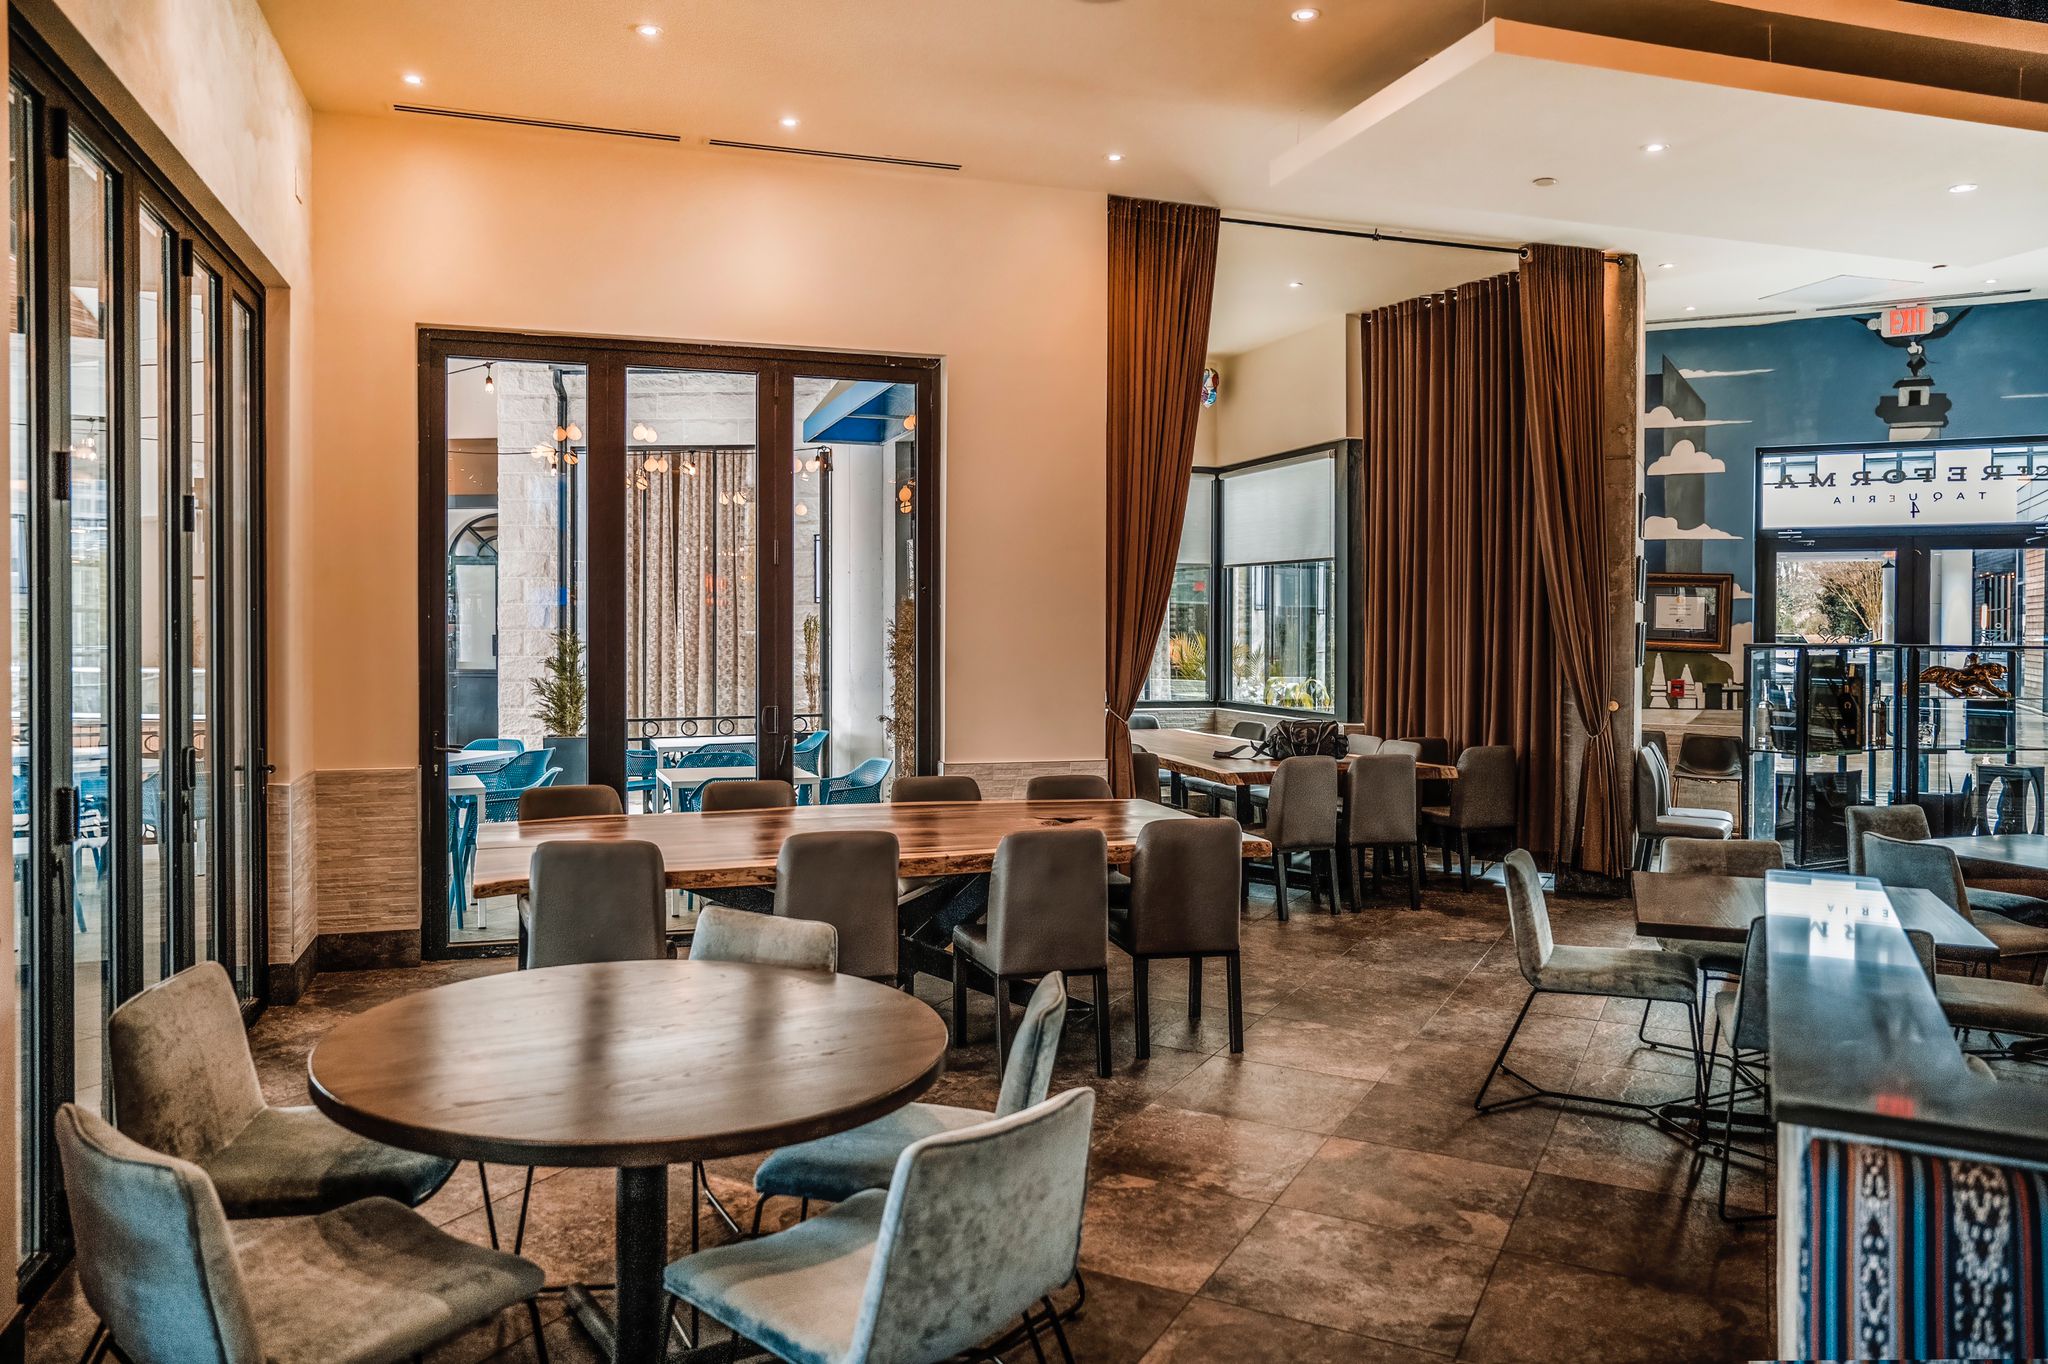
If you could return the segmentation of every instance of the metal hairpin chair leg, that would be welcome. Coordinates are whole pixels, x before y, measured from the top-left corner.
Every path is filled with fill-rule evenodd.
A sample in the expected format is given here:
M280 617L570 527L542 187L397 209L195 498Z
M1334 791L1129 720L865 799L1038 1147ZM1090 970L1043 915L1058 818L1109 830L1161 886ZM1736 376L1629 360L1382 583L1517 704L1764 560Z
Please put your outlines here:
M1637 1112L1665 1124L1678 1125L1663 1116L1660 1106L1594 1095L1552 1090L1540 1085L1521 1074L1506 1063L1506 1057L1538 994L1545 993L1532 988L1473 1101L1475 1111L1482 1114L1503 1110L1539 1100L1591 1104ZM1706 1094L1700 1059L1703 1040L1696 1004L1687 1004L1689 1029L1695 1040L1694 1065L1694 1107L1704 1113ZM1527 1093L1488 1103L1485 1097L1496 1077L1504 1075L1513 1079L1528 1089Z

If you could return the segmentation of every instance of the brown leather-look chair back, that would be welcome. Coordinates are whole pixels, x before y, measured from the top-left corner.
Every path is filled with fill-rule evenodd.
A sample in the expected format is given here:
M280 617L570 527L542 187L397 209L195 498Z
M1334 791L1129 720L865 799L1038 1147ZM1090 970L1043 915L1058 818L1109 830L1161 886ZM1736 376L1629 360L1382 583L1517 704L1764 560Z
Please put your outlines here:
M892 803L958 803L979 802L983 797L975 778L963 775L946 774L902 777L895 782L891 797Z
M1515 827L1517 814L1517 765L1512 747L1506 745L1470 746L1460 756L1457 763L1458 779L1450 784L1450 826L1463 829L1494 829Z
M706 812L790 808L796 805L794 787L788 782L770 779L756 780L714 780L703 783L700 809Z
M1157 755L1141 748L1134 748L1131 763L1133 794L1135 798L1161 803L1160 764Z
M1339 811L1339 769L1337 760L1331 756L1301 756L1286 758L1276 768L1268 799L1267 836L1277 849L1333 849L1337 842Z
M778 855L774 913L781 917L833 924L838 933L838 971L843 974L892 981L898 974L897 877L900 849L896 834L883 830L797 832L784 839Z
M1417 843L1419 836L1415 758L1409 754L1380 752L1351 759L1348 771L1349 798L1347 802L1346 842L1356 846L1374 847Z
M623 815L624 811L619 795L612 787L600 785L530 787L519 795L518 819L522 822Z
M659 846L643 841L592 842L560 840L543 843L534 850L530 863L529 915L525 963L530 968L666 958L665 867Z
M993 865L987 918L988 968L1004 977L1033 976L1056 970L1071 973L1107 969L1107 844L1099 829L1068 827L1015 832L1001 839Z
M1047 774L1034 777L1028 781L1025 794L1026 800L1106 800L1114 798L1109 783L1104 777L1090 774Z
M1239 948L1241 853L1242 828L1231 818L1157 820L1141 829L1132 865L1126 950L1145 955L1234 952Z

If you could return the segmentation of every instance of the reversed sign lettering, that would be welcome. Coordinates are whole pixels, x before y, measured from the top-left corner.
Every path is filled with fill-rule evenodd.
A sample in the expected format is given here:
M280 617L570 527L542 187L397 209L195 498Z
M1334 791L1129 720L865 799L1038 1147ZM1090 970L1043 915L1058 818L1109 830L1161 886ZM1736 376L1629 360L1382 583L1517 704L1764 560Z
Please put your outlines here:
M1759 525L1763 530L1895 527L1918 525L2003 526L2032 523L2048 516L2048 444L1963 448L1875 447L1867 450L1760 456Z

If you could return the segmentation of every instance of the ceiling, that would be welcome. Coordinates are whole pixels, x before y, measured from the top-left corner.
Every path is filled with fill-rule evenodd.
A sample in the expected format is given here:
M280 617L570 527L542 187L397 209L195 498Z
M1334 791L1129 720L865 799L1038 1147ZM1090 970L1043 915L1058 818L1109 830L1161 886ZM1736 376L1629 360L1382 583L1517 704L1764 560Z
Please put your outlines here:
M1967 43L1838 22L1842 0L1746 5L1677 0L1323 0L1312 24L1288 18L1301 0L1023 0L941 5L919 0L391 0L259 0L315 109L385 114L398 101L662 132L961 163L968 176L1216 203L1246 213L1511 241L1545 238L1640 252L1649 265L1653 319L1756 311L1765 295L1847 272L1955 289L1928 268L1944 262L1974 289L1985 276L2048 287L2048 251L2022 253L2019 236L2041 221L2044 136L1871 108L1678 79L1662 67L1596 70L1553 57L1483 51L1423 79L1417 71L1495 16L1727 59L1774 73L1824 68L1861 91L1892 77L1943 86L1958 104L2021 92L2048 101L2048 61L2037 26L2002 19L1966 30ZM1228 355L1315 322L1499 270L1505 258L1253 229L1226 230L1212 350ZM1965 164L1985 190L1951 200L1944 188ZM1653 167L1636 150L1651 139L1673 146ZM1548 192L1528 185L1537 174L1559 179Z

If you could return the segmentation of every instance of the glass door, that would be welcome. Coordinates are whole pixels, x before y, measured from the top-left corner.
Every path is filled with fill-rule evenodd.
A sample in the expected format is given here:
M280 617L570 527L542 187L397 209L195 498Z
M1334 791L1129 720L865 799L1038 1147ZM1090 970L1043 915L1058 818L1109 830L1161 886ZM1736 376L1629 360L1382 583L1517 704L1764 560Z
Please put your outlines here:
M60 1265L70 1236L50 1124L61 1103L106 1104L105 1020L112 1009L146 985L206 957L222 962L250 1010L258 1006L266 960L263 903L263 750L260 515L261 295L99 110L78 102L33 33L17 20L10 29L10 252L19 298L10 335L11 726L21 1068L20 1103L22 1292L32 1299Z
M921 384L888 378L798 374L792 383L793 429L789 458L792 589L790 692L792 769L801 801L853 804L886 800L896 775L920 771L918 700L920 568L919 439Z

